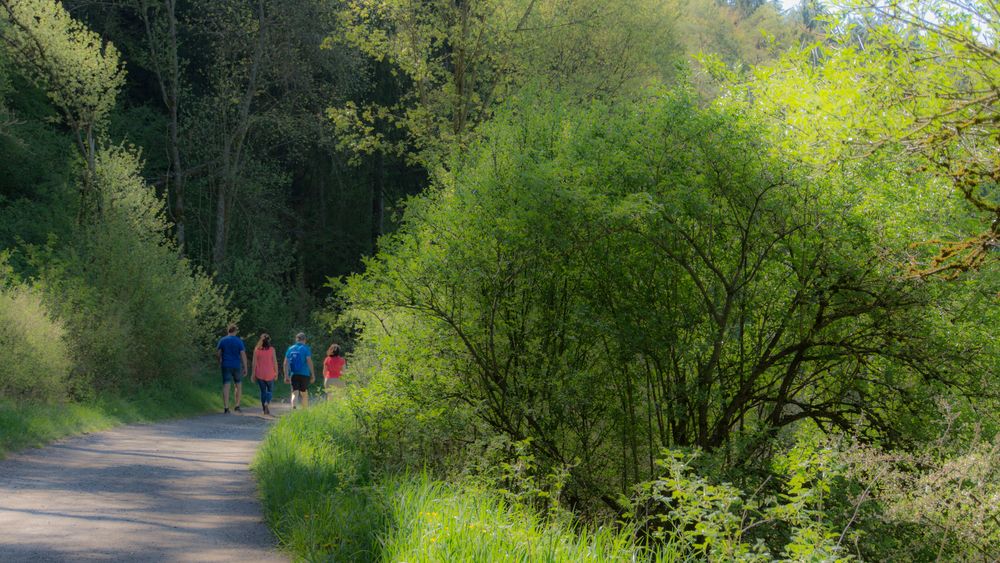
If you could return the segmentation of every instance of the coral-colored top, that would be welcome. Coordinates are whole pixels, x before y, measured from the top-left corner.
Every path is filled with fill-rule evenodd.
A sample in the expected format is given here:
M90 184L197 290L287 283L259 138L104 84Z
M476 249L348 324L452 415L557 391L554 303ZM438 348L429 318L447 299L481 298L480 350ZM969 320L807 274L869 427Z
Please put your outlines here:
M325 379L335 379L341 377L342 370L346 362L344 358L340 356L327 356L324 361L324 367L323 374Z
M255 349L254 354L254 360L253 364L254 376L258 379L264 381L270 381L276 378L275 348L271 347L266 349Z

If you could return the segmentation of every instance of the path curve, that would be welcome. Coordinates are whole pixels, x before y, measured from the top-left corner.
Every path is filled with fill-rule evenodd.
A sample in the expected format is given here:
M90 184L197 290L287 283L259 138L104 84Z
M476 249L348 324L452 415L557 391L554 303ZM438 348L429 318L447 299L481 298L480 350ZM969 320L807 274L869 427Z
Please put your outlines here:
M150 425L134 425L61 441L40 449L22 452L0 462L0 561L287 561L287 557L275 549L275 540L264 522L257 497L256 484L247 468L271 420L261 417L259 407L254 414L211 415Z

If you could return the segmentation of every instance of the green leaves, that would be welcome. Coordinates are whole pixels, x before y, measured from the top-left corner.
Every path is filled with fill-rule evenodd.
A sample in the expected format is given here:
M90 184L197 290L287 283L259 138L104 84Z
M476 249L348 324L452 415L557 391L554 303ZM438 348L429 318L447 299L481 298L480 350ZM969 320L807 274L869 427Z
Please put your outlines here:
M403 397L407 408L452 412L455 420L473 419L514 442L527 438L541 470L572 464L568 488L581 497L620 511L611 494L654 475L652 460L661 447L695 445L716 450L741 435L766 434L808 419L826 429L862 430L875 437L899 432L890 413L898 403L923 404L928 392L912 382L941 374L946 361L929 362L937 349L919 309L927 297L918 285L892 278L871 261L871 237L864 224L824 204L822 186L801 182L799 172L773 159L755 129L731 114L699 108L688 94L659 92L642 106L593 104L582 109L553 96L523 97L486 126L462 167L442 177L435 191L410 201L401 231L389 237L363 274L349 278L344 293L353 316L363 322L365 339L383 363L374 388ZM464 432L444 415L434 423L456 442ZM375 420L395 419L385 404L370 413Z
M0 36L6 45L13 60L27 70L29 75L47 91L52 101L62 112L69 125L78 130L103 127L114 104L116 96L124 83L125 73L119 60L119 53L113 45L105 43L100 36L72 17L60 3L43 0L4 0L0 5Z
M327 111L337 130L341 146L365 155L375 151L401 155L432 172L462 156L475 140L477 127L488 120L498 106L524 88L538 86L568 92L581 99L615 95L656 75L664 39L672 33L665 5L644 0L628 0L612 3L601 0L473 0L466 2L435 0L429 2L354 0L346 3L339 16L342 29L324 43L345 42L379 63L387 63L403 89L398 103L343 104Z
M751 497L730 483L715 483L695 471L693 466L700 452L686 453L675 450L664 450L657 462L662 475L639 486L632 502L631 522L663 544L668 545L681 558L718 561L773 561L777 559L766 545L781 548L780 561L846 562L854 559L840 543L841 534L834 531L831 515L824 511L823 498L829 494L830 481L840 474L829 467L836 454L832 449L823 450L816 438L802 435L777 468L777 482L769 488L781 492L779 497L757 498L766 483Z
M69 389L79 387L67 382L73 363L65 323L53 317L48 309L44 306L42 292L37 288L10 280L6 272L0 272L0 277L4 282L0 289L0 352L0 361L5 361L8 367L0 374L0 397L22 401L59 402L67 398ZM6 270L6 256L0 256L0 268Z
M895 246L914 274L954 276L984 264L997 244L1000 207L995 185L998 170L996 148L1000 55L989 39L998 33L994 5L976 0L953 2L922 0L886 3L863 1L845 3L827 22L829 34L825 41L787 55L778 62L756 68L754 79L731 89L724 103L742 99L741 105L770 119L770 137L783 153L800 159L824 175L832 172L844 195L860 202L859 213L887 226L887 243ZM908 250L901 249L904 240L915 245Z

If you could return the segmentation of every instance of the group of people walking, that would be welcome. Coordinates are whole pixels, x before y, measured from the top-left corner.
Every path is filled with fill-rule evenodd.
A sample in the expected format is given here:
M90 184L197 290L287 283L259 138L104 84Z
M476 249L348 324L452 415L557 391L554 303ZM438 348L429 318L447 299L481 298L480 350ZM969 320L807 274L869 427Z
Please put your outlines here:
M256 382L259 388L263 414L270 414L269 406L273 396L274 385L279 373L276 353L268 333L261 334L253 351L253 362L249 364L243 340L237 336L238 329L237 325L229 325L227 335L218 341L217 354L222 376L222 395L225 413L230 413L230 386L234 388L234 412L241 412L242 378L250 371L251 381ZM293 409L300 405L307 408L309 401L308 387L316 380L311 350L305 334L300 332L295 337L295 343L285 351L283 363L284 382L292 387L291 403ZM328 349L323 365L324 388L343 385L341 377L345 362L338 344L332 343Z

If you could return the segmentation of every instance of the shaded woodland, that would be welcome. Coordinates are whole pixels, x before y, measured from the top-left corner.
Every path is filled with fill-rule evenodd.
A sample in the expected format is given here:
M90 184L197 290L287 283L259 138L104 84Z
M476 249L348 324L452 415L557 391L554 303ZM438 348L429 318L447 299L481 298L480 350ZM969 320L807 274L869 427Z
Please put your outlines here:
M766 2L693 0L300 0L102 1L0 0L0 338L0 358L37 357L36 369L3 372L0 396L8 400L85 401L132 380L153 383L200 364L225 323L239 321L248 338L267 330L281 348L305 329L321 347L336 338L349 350L347 407L355 429L338 434L386 474L418 470L494 494L550 525L615 526L638 559L731 560L994 560L1000 556L1000 450L998 426L1000 247L1000 8L993 0L803 3L789 9ZM347 541L306 552L334 558Z

